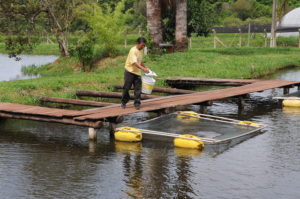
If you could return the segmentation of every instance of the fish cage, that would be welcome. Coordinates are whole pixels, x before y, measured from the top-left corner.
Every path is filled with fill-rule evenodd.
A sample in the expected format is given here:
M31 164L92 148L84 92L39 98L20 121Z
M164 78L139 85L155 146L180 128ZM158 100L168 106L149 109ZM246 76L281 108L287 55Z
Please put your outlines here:
M228 118L196 113L191 111L182 111L170 114L135 124L129 127L122 127L118 128L115 134L116 140L123 141L140 141L144 139L151 139L163 141L168 140L173 140L176 147L191 148L202 148L211 145L216 145L223 144L228 145L233 145L252 137L262 132L261 130L267 126L247 121L241 121Z

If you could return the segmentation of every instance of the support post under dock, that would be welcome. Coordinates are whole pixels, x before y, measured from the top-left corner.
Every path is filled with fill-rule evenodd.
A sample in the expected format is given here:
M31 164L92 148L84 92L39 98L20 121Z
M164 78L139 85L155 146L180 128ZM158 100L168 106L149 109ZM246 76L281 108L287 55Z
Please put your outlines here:
M283 90L284 88L283 93L284 95L289 94L289 92L290 88L288 87L284 87Z
M245 98L243 96L239 96L238 99L238 108L240 109L244 109L245 105Z
M97 133L96 129L92 128L89 128L88 130L88 134L89 140L96 140L97 138Z

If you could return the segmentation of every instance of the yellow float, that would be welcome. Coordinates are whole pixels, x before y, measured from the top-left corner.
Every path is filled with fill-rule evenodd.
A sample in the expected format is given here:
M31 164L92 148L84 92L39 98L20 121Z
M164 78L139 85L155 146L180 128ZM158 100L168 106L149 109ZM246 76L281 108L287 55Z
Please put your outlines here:
M200 115L195 112L191 111L180 111L177 116L177 120L178 119L186 121L198 121L200 119Z
M253 122L247 121L242 121L237 124L244 125L254 127L261 127L261 125Z
M180 135L180 137L175 138L174 141L174 146L177 147L183 148L196 149L203 150L204 146L204 142L200 140L202 139L201 138L193 135L185 134L184 135ZM191 138L196 139L198 140L187 139L185 138Z
M300 107L300 98L298 97L288 97L287 99L283 100L282 104L284 105L282 106L289 107Z
M123 128L119 128L114 134L115 138L117 141L130 142L138 142L142 140L142 134L139 129L128 127L121 127Z

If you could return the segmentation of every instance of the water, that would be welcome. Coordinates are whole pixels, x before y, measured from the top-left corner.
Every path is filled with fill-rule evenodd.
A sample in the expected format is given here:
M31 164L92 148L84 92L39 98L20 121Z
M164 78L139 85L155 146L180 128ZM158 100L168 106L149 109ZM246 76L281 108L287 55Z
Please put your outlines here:
M53 56L29 55L21 55L21 60L17 61L13 58L9 58L8 55L2 54L0 54L0 81L5 81L23 79L34 78L38 76L30 75L26 75L21 72L21 68L24 66L28 66L32 65L39 66L51 63L57 59L57 56Z
M271 99L271 95L282 95L282 89L277 89L273 91L251 94L251 98L246 101L246 108L240 112L234 102L217 102L207 110L209 114L221 116L267 124L266 132L232 147L221 146L215 150L195 151L178 150L173 148L172 143L148 139L140 143L131 144L115 142L110 139L107 128L102 129L98 134L98 139L96 144L87 140L87 128L65 125L16 120L9 120L0 122L0 193L2 199L21 198L154 198L173 198L238 199L242 198L257 199L273 198L288 199L296 199L300 197L300 110L283 110L280 104ZM145 120L151 116L146 113L140 113L125 118L123 125L128 125ZM271 77L275 79L285 79L300 80L300 70L293 70ZM190 106L191 109L198 110L197 106Z

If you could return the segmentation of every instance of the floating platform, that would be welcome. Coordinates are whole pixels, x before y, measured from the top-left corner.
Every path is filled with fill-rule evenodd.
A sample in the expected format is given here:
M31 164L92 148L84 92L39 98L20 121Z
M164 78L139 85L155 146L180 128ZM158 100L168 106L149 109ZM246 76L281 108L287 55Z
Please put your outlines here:
M179 138L194 141L202 141L206 146L211 145L228 145L232 146L251 137L261 133L266 126L264 125L248 121L242 121L221 117L211 115L201 114L189 111L185 111L181 112L177 112L132 125L131 128L125 127L116 129L123 132L123 136L126 136L126 132L133 133L137 133L138 139L130 137L123 141L141 141L143 137L151 139L158 139L158 140ZM193 135L189 137L182 137L182 135L187 135L185 134ZM187 141L186 146L191 147Z

